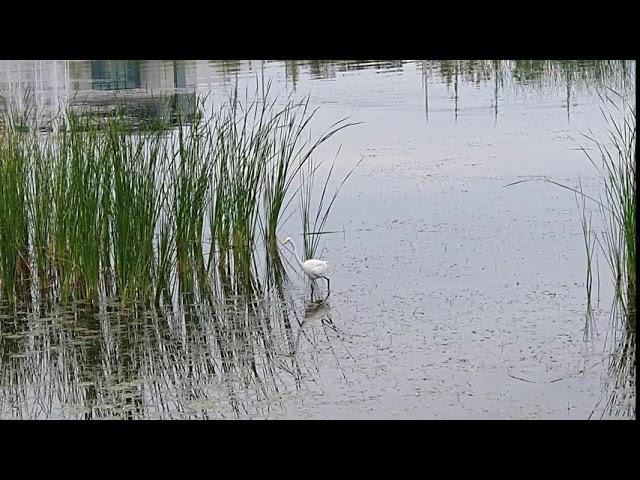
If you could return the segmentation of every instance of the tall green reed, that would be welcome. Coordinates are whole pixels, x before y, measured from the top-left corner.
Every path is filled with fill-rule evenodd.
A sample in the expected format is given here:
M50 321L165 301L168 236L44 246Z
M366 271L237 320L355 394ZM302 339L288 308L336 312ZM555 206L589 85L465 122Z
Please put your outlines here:
M10 126L0 145L0 204L3 208L0 217L0 272L4 294L10 303L14 303L21 287L30 274L29 261L29 183L28 149L23 148L25 143L29 142L28 134L17 131Z
M324 162L315 163L311 158L307 163L305 171L301 171L299 198L301 221L303 233L303 252L305 259L322 257L322 251L318 252L321 236L338 232L325 230L326 224L332 207L337 198L340 191L357 166L361 163L362 159L349 171L335 189L331 197L328 190L333 173L336 159L332 163L322 186L322 190L314 208L313 199L316 189L315 184L318 171ZM339 156L340 148L335 157Z
M128 131L116 120L109 124L109 164L112 175L112 182L109 216L111 226L115 277L119 296L125 300L139 296L146 299L155 294L153 272L155 249L155 232L162 201L162 190L158 188L161 159L164 152L159 130L135 133Z

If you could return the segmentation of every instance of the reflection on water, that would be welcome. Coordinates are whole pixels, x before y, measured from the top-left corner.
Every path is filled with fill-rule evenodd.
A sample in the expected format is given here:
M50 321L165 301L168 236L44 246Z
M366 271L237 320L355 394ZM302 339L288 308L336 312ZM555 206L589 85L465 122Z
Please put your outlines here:
M278 397L294 394L318 372L318 348L340 340L328 333L338 331L327 314L329 306L317 304L313 307L320 318L310 318L308 307L294 323L298 309L293 298L235 299L224 303L190 305L179 311L164 308L146 309L136 306L124 311L113 305L101 305L97 308L80 304L66 310L44 305L14 314L3 308L0 325L0 418L211 418L266 417L282 409Z
M116 418L132 419L141 418L261 418L280 414L285 407L278 399L296 395L305 384L314 381L320 369L322 351L329 350L340 368L340 361L335 349L340 348L343 336L331 318L329 302L321 300L301 303L288 287L280 283L270 292L228 296L214 299L205 292L198 302L177 307L133 305L125 309L114 303L86 304L80 303L64 308L44 302L23 307L15 312L5 305L0 308L0 418L40 419L69 418L83 419Z
M92 90L119 90L136 88L140 88L141 84L140 77L140 61L91 61Z
M635 328L626 328L621 339L616 345L610 367L611 389L611 393L607 401L606 409L604 413L619 417L635 418L636 412L636 373L635 369L636 363L636 335Z
M412 61L347 60L267 61L107 61L94 61L0 61L0 96L22 108L26 92L32 92L38 112L55 112L69 102L104 106L120 102L124 97L132 111L136 106L147 115L164 115L164 108L151 106L162 95L176 95L174 109L193 104L193 98L187 99L189 93L216 91L215 85L227 86L242 76L260 79L264 85L265 68L269 68L271 77L280 70L286 82L294 91L302 78L313 80L335 80L338 75L349 75L364 71L383 74L408 75L418 72L423 84L425 111L428 120L429 112L429 84L444 84L450 89L453 102L451 108L457 120L460 108L459 84L492 85L492 109L497 123L500 97L507 94L523 94L532 90L542 92L565 91L567 115L569 119L572 105L572 96L579 92L607 87L622 90L635 83L635 61L603 61L597 60L557 61L434 60Z
M77 92L69 104L84 115L107 116L113 114L114 108L118 108L121 113L132 122L134 126L142 127L161 124L176 125L178 118L190 123L194 120L196 105L196 96L194 91L186 91L187 79L184 62L164 62L161 70L154 69L150 70L142 61L91 61L91 92Z
M305 320L310 319L328 318L330 319L329 315L330 309L329 302L326 300L313 300L306 304L305 313Z
M95 61L40 61L32 62L0 61L0 95L6 108L9 104L19 111L34 107L32 112L40 117L40 122L50 120L68 106L74 111L98 117L112 116L116 109L135 126L144 127L150 124L175 124L179 116L188 122L192 121L196 104L196 96L184 61Z
M377 72L383 72L387 71L396 72L401 72L403 65L407 62L399 60L386 61L370 60L349 60L333 61L311 60L310 61L296 62L300 65L307 67L312 78L323 79L328 79L335 78L337 73L352 72L352 71L371 70Z

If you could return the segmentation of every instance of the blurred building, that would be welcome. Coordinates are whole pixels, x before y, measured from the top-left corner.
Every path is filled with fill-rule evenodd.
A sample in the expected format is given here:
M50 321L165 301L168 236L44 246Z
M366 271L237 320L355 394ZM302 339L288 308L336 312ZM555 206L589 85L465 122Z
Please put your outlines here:
M86 111L95 110L109 111L117 105L122 106L133 115L153 117L171 114L167 109L179 110L193 107L195 100L194 92L198 84L196 65L182 61L101 60L91 61L37 60L33 61L0 61L0 95L5 108L10 106L20 109L33 106L40 117L54 115L66 105L82 108Z

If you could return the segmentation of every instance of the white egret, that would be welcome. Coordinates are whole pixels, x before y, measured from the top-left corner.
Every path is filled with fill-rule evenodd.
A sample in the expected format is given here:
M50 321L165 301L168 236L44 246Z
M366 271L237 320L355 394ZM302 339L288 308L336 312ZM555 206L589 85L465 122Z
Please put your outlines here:
M298 256L295 244L291 238L287 237L281 244L284 246L291 242L293 249L294 256L305 274L313 281L319 278L326 279L328 291L327 298L330 294L330 280L324 275L328 270L328 262L316 259L310 259L303 262Z

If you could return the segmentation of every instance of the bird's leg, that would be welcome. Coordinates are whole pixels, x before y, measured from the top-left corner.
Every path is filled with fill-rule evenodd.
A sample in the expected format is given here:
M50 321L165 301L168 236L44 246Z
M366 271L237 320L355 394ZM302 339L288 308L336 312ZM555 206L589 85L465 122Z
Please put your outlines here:
M328 293L326 298L328 298L330 294L330 282L328 278L323 276L322 278L324 278L327 282Z

